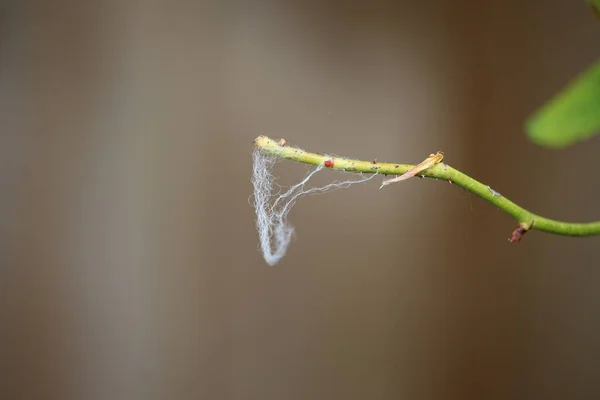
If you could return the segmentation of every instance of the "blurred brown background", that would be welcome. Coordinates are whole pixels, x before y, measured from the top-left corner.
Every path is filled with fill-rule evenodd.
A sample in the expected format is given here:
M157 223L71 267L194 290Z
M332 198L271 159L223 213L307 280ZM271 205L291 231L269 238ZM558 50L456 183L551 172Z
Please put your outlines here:
M592 173L600 152L600 138L556 153L529 144L521 127L527 115L597 57L600 26L582 1L372 1L368 2L244 1L14 1L0 6L0 398L7 399L588 399L600 397L600 296L599 239L565 238L534 232L517 245L506 243L515 222L484 202L449 184L415 179L379 192L379 179L326 195L301 199L290 215L298 235L281 264L269 268L258 253L253 210L249 204L252 140L263 133L309 150L383 161L418 162L433 151L444 150L447 161L539 214L567 220L598 220L600 185ZM292 183L307 171L303 165L279 163L274 171ZM331 181L338 176L329 171L318 174L314 183Z

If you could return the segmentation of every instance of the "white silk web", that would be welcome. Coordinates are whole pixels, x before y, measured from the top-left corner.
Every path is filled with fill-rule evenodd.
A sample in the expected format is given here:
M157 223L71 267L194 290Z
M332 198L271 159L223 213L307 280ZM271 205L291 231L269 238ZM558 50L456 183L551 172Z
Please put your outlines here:
M287 219L289 212L297 200L301 196L317 194L340 188L345 188L353 184L365 182L376 176L377 174L353 180L337 181L324 186L304 188L312 176L324 168L322 164L309 172L301 182L291 186L284 193L284 189L274 192L275 178L272 173L272 168L278 158L261 153L257 148L253 154L253 172L252 181L254 188L254 205L257 218L256 224L259 235L261 251L266 262L270 265L276 265L285 255L294 233L294 229Z

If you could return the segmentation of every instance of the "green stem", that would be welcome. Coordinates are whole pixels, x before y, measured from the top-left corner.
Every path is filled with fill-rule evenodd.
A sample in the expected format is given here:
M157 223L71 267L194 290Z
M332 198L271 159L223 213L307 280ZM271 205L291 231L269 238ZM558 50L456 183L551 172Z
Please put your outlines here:
M444 163L440 163L419 173L418 176L448 181L461 187L475 194L517 220L518 224L509 241L514 242L519 241L524 233L531 229L562 235L575 236L585 236L600 235L600 221L585 223L571 223L554 220L537 215L521 207L494 190L452 167ZM377 173L385 175L400 175L411 169L414 165L364 161L339 157L333 157L307 152L298 148L286 146L283 139L279 142L264 136L260 136L252 143L262 152L278 157L312 165L322 165L331 169L349 172L368 173Z

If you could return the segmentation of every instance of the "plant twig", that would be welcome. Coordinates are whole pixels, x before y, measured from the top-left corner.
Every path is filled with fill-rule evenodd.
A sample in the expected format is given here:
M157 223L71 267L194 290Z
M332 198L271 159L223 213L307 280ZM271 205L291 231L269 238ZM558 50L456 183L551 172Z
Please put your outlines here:
M490 187L483 184L445 163L438 163L431 167L419 172L417 176L447 181L463 188L489 202L502 211L516 219L518 225L509 239L510 242L519 242L525 233L530 230L537 230L560 235L575 236L585 236L600 235L600 221L585 223L573 223L554 220L537 215L517 205ZM366 173L377 173L385 175L401 175L412 169L415 165L374 162L376 161L364 161L339 157L333 157L307 152L298 148L287 146L285 140L276 141L265 136L259 136L253 143L260 151L278 157L312 165L321 165L331 169L349 172Z

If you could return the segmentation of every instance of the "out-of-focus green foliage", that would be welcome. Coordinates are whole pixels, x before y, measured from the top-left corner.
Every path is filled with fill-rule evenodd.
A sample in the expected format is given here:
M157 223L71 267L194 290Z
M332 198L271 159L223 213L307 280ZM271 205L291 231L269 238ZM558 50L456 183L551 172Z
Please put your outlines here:
M600 133L600 61L598 61L540 108L526 120L526 128L529 138L539 145L551 148L562 148ZM600 0L584 0L585 1L600 19Z
M590 6L595 12L598 17L600 17L600 0L586 0L587 2Z
M600 60L582 74L576 78L565 88L534 113L526 122L526 129L529 136L536 144L551 148L562 148L600 133ZM600 0L593 0L599 4Z

